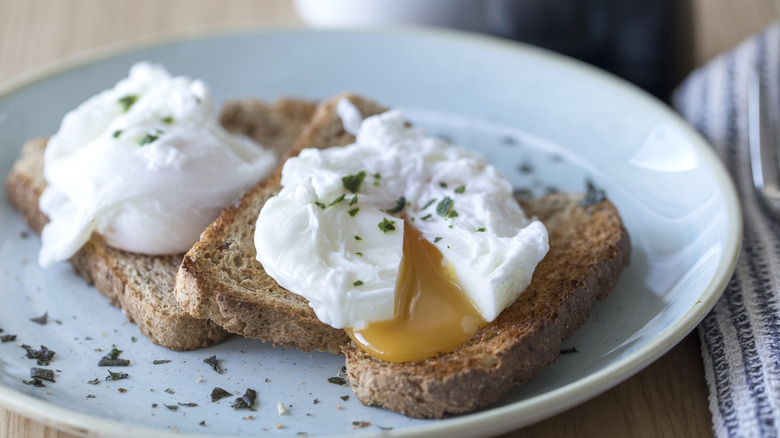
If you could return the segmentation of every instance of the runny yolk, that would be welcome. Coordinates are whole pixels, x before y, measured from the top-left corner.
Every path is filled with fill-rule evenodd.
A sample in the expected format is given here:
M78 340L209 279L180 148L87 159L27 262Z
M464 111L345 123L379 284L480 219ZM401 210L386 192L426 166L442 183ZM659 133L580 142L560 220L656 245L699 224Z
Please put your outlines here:
M391 362L406 362L424 359L435 355L440 352L450 352L473 335L485 321L442 263L443 257L438 249L405 220L403 252L395 294L395 314L392 320L371 323L361 329L346 329L347 333L360 348L383 360Z

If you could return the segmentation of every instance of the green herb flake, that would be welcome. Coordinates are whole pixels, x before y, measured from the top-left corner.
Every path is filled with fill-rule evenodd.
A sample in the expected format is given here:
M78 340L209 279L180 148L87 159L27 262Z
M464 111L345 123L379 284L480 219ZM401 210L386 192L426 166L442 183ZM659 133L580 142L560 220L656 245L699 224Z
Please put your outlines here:
M0 336L0 342L3 343L14 341L17 337L17 335L13 334L6 334L8 335L4 335Z
M320 401L316 398L313 400L313 404L318 404L319 402Z
M436 243L442 240L442 237L435 237L434 239L434 243Z
M357 193L360 189L366 175L366 171L361 171L356 174L352 174L342 177L342 182L345 189L352 193Z
M344 401L348 401L350 397L349 395L343 395L345 396L340 396L340 398Z
M171 388L167 388L163 391L170 394L175 394L175 391Z
M485 232L486 230L486 228L485 227L481 227L477 229L477 232Z
M100 379L99 381L98 377L87 382L89 384L94 385L98 385L100 383Z
M330 377L329 379L328 377L328 382L339 385L346 385L346 379L342 377Z
M363 285L364 283L363 281L359 280L358 280L353 283L353 286L357 287Z
M197 407L198 405L197 403L191 402L179 402L177 403L179 406L192 407Z
M376 173L372 176L374 177L373 186L378 187L380 186L380 182L381 176L379 173Z
M462 194L465 193L465 185L461 185L454 189L454 193L458 194Z
M587 187L587 191L585 197L578 203L584 207L588 207L599 203L606 199L606 195L604 190L597 188L593 182L589 180L586 181Z
M404 196L402 196L396 201L396 205L391 209L387 210L387 213L393 214L398 213L402 211L406 205L406 200Z
M456 210L453 210L448 213L450 214L447 214L447 218L454 218L459 216Z
M440 216L447 217L453 208L454 202L451 198L446 197L439 202L436 208L436 213Z
M355 208L350 210L349 209L348 214L352 217L353 217L359 212L359 208Z
M429 220L432 216L431 214L427 214L427 215L421 218L421 220L426 221L424 220Z
M248 387L243 396L236 398L234 402L231 406L234 410L239 409L248 409L252 411L256 410L253 407L257 395L256 391Z
M101 358L97 366L130 366L130 359L122 359L118 357L122 354L122 350L118 350L117 348L113 347L109 353Z
M354 237L356 241L359 241L363 239L360 236L356 235Z
M356 194L352 199L349 204L350 207L358 202L358 195Z
M29 385L37 387L44 387L46 386L40 378L35 377L28 381L26 380L22 380L23 383Z
M131 336L131 342L135 343L136 341L137 343L137 338L133 336L132 338Z
M318 201L315 201L312 203L321 209L325 209L326 207L327 206L323 203Z
M170 410L175 411L179 410L178 409L178 405L172 405L164 404L164 406Z
M576 347L571 347L573 348L564 349L560 350L560 354L562 355L575 353L579 353L579 352Z
M147 133L145 137L139 142L139 145L142 146L153 143L154 141L158 140L160 135L162 132L158 131L154 133Z
M54 378L54 374L53 370L41 368L34 367L30 369L30 377L34 379L36 378L50 381L55 382Z
M174 118L171 116L167 116L163 118L162 119L161 121L165 124L171 125L174 121Z
M48 366L55 354L55 351L50 350L46 347L41 345L39 350L35 350L29 345L24 344L20 347L26 350L26 357L30 359L34 359L37 361L37 365L42 366Z
M213 370L219 374L223 371L221 371L218 365L218 361L215 355L213 355L209 357L204 359L203 362L208 364Z
M123 112L127 112L133 105L136 101L137 101L138 97L137 95L126 95L118 100L118 102Z
M341 195L332 201L329 205L329 206L333 206L338 203L344 200L346 195L346 193L342 193Z
M356 252L356 255L362 257L363 255L363 253L361 252Z
M123 133L123 130L117 130L113 132L112 137L116 139L117 138Z
M46 325L48 322L48 312L45 312L44 314L39 317L34 318L30 318L30 321L34 322L41 325Z
M381 221L378 225L379 229L384 233L390 232L395 230L395 221L390 221L386 218L383 218L382 223Z
M126 373L121 372L117 373L115 373L110 370L108 370L109 375L107 376L105 380L115 381L127 378L130 376Z
M170 360L154 360L153 359L152 364L156 365L169 363L172 361Z
M215 387L212 391L210 397L211 395L211 402L215 402L223 398L229 397L233 395L224 389L219 387Z
M438 200L435 198L430 200L423 206L422 210L425 210L429 207Z
M442 188L447 188L447 184L443 182L440 182L439 185Z

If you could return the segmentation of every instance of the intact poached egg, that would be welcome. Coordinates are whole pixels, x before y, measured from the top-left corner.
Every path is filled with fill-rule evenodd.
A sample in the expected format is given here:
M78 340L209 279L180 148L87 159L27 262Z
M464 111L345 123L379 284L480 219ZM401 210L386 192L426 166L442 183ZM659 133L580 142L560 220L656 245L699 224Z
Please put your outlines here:
M356 109L344 101L339 106L346 129L358 129L355 143L342 147L303 150L300 155L287 161L283 168L281 193L267 201L258 216L255 237L257 256L267 273L283 287L306 298L320 321L337 328L344 328L358 346L381 359L396 362L414 361L450 351L473 335L479 327L496 318L530 283L533 271L549 249L547 231L541 222L527 218L513 196L511 183L480 155L429 136L408 125L399 111L390 111L361 121L355 118Z
M132 66L128 77L120 81L112 88L90 98L65 116L59 130L49 141L45 150L44 176L48 184L39 202L40 208L51 220L43 229L39 265L46 266L69 259L88 241L93 232L101 234L108 245L121 250L152 255L184 253L197 241L201 233L220 211L243 191L266 176L276 164L275 156L248 138L230 134L215 121L211 93L203 82L182 76L172 77L162 66L143 62Z

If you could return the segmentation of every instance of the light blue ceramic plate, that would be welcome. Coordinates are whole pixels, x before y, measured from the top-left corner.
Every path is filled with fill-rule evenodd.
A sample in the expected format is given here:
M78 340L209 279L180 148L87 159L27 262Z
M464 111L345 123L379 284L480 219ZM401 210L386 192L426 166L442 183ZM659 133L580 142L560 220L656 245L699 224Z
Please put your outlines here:
M0 174L7 174L25 139L55 133L62 116L86 98L122 79L135 61L149 60L165 64L172 73L202 78L211 86L217 99L251 96L268 100L287 95L319 100L349 89L403 110L421 128L482 152L520 187L541 194L548 190L582 191L588 178L604 189L620 211L633 241L632 262L609 298L593 307L589 321L563 346L580 352L563 356L529 383L513 390L504 400L476 413L437 421L414 420L380 409L363 407L347 388L327 382L344 364L340 357L287 350L238 337L210 349L183 353L170 352L147 341L125 317L63 264L44 271L35 265L39 239L29 234L19 214L0 201L0 329L18 339L0 344L0 404L63 430L109 437L189 435L245 436L260 435L440 436L449 438L505 432L553 415L610 388L658 358L694 328L720 295L733 269L741 235L741 220L733 184L707 144L668 108L626 83L576 62L526 46L480 36L433 30L351 31L320 32L297 29L199 37L137 48L68 65L8 88L0 97ZM25 358L21 344L44 345L58 353L51 365L57 380L42 389L23 384L34 361ZM215 385L237 394L253 387L259 396L256 412L231 410L232 397L213 404L208 397ZM126 380L106 383L107 370L95 364L115 344L131 362ZM202 359L215 354L225 372L217 375ZM29 320L47 312L51 320L43 327ZM277 402L285 403L290 414L279 416ZM172 361L154 366L153 359Z

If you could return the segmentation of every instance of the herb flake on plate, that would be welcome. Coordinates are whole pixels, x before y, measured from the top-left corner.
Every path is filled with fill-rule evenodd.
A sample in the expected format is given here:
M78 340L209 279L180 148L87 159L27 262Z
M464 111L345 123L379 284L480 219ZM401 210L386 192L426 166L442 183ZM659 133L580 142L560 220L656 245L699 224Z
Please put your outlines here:
M36 378L50 381L55 382L54 378L54 374L53 370L41 368L34 367L30 369L30 377L34 379Z
M109 375L107 376L105 380L108 381L114 381L124 379L129 377L130 376L126 373L121 372L115 373L110 370L108 370Z
M30 318L30 321L34 322L41 325L46 325L48 322L48 312L45 312L44 314L38 317L32 318Z
M257 395L256 391L248 387L243 396L236 398L234 402L231 406L234 410L241 409L248 409L254 411L253 405L256 399Z
M213 403L223 398L229 397L233 395L232 394L222 388L218 387L215 387L212 391L210 396Z
M219 374L223 373L222 372L220 368L219 369L218 361L215 355L213 355L209 357L204 359L203 362L206 363L211 366L212 369Z
M55 354L55 351L50 350L46 347L41 345L39 350L35 350L29 345L24 344L20 346L26 350L26 357L30 359L35 359L38 365L43 366L48 366L52 359Z
M13 341L17 338L17 335L13 334L8 334L0 336L0 342L4 343L8 342Z
M130 359L125 359L119 358L122 352L123 351L113 347L109 353L101 358L97 366L119 366L121 367L130 365Z

